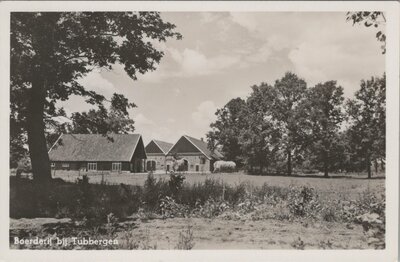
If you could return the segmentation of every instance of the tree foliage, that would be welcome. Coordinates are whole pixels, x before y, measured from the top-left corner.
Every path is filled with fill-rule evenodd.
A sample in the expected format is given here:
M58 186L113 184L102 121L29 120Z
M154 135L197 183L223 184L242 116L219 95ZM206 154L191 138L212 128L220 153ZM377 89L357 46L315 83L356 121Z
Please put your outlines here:
M129 103L127 99L121 95L115 93L111 99L111 104L109 110L102 106L98 109L92 109L87 112L81 112L73 113L71 117L72 123L70 128L72 133L89 134L98 134L119 133L123 133L125 134L134 132L134 121L129 118L128 108L136 107L136 105L132 103Z
M377 40L382 43L381 47L382 51L382 55L386 53L386 39L385 28L381 28L384 27L386 23L386 19L384 13L384 12L375 11L373 12L367 11L363 11L361 12L347 12L346 16L346 20L348 21L352 21L354 26L354 24L362 24L367 27L371 27L371 26L377 29L376 36Z
M276 94L274 88L266 83L263 83L259 86L253 86L251 95L248 98L246 102L246 107L243 108L243 115L245 115L245 126L242 130L240 138L240 144L243 148L244 156L247 162L251 167L258 166L261 174L264 170L264 168L268 169L272 167L277 167L274 164L278 155L277 153L281 148L281 143L282 135L279 128L278 122L273 119L273 104Z
M217 121L211 124L212 131L208 134L209 144L218 145L224 151L226 160L241 161L250 171L262 173L270 172L292 174L292 168L305 172L323 171L327 177L329 172L340 171L357 171L367 170L370 178L372 161L384 163L385 155L385 76L361 82L361 87L355 94L355 98L345 102L343 94L343 88L334 81L329 81L307 88L305 81L292 73L287 73L272 86L267 83L253 86L251 94L244 100L239 98L233 99L216 113L218 117Z
M281 143L285 151L287 158L287 171L288 175L292 175L292 161L293 155L296 155L300 148L304 137L303 130L299 123L298 119L303 114L301 104L305 97L307 86L305 81L293 73L287 72L282 78L276 81L274 86L275 94L275 98L273 101L273 118L277 123L280 132L282 136Z
M326 177L331 169L330 165L336 161L332 161L335 156L335 149L340 146L339 133L340 126L344 119L343 104L344 100L342 87L336 85L336 81L330 81L318 84L308 90L306 99L304 99L302 112L305 114L304 119L307 124L308 132L307 146L311 148L310 152L315 156L313 161L324 164L320 169L323 170Z
M230 159L240 165L242 152L239 143L239 138L241 130L244 125L244 115L242 114L242 110L245 105L245 101L240 98L236 98L231 100L222 108L217 110L216 114L217 120L209 126L213 129L207 134L207 138L210 149L213 150L218 147L222 147L220 149L226 158Z
M362 158L365 166L368 172L368 176L371 177L371 162L378 159L383 160L385 157L386 108L386 75L382 77L373 77L369 80L361 80L361 87L355 94L355 98L347 101L347 110L350 120L350 124L349 131L350 141L354 146L354 154Z

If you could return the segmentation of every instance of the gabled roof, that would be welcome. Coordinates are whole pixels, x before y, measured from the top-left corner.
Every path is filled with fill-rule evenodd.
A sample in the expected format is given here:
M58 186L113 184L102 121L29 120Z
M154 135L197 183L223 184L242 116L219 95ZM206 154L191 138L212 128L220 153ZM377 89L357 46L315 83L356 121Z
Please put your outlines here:
M215 152L211 152L208 148L208 144L205 142L201 140L185 135L181 137L170 150L183 138L184 138L188 141L195 147L205 156L209 159L220 159L223 157L221 153L220 153L216 150L213 151Z
M49 151L49 156L51 161L131 161L135 151L135 150L140 142L142 147L143 145L142 139L140 134L108 134L107 136L99 134L62 134Z
M152 140L161 150L164 154L167 154L170 149L172 148L173 144L171 143L166 142L158 140Z

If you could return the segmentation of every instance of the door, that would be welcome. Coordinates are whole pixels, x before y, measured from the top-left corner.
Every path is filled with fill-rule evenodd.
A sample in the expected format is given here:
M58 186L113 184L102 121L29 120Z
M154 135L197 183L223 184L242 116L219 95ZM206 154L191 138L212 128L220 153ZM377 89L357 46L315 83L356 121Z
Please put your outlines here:
M146 168L147 166L147 171L155 171L156 167L156 162L153 160L149 160L151 161L147 161Z

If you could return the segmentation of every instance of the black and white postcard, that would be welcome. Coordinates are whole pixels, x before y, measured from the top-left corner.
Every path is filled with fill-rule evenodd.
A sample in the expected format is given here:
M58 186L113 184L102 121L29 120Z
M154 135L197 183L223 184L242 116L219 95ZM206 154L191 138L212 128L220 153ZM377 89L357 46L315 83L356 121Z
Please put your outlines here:
M1 241L0 261L61 260L148 261L299 261L398 261L399 184L399 2L248 2L244 1L168 2L145 1L141 2L75 1L1 2L1 158L2 162L1 195Z

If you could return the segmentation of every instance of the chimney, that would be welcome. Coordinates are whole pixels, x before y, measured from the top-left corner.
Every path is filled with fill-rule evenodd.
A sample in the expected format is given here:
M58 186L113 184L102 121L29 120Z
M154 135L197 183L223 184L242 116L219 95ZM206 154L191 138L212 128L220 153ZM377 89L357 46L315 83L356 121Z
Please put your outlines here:
M202 137L201 136L201 141L204 142L204 138Z

